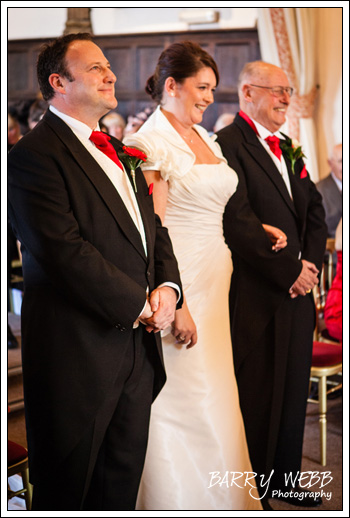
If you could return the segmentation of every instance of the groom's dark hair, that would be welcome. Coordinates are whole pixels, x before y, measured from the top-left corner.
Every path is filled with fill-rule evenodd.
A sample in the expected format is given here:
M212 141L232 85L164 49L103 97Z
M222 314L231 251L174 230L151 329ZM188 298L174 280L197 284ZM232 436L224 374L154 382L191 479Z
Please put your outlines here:
M67 78L70 81L75 81L68 69L65 57L69 46L73 41L82 40L92 41L92 36L88 33L72 33L58 38L42 46L37 62L37 76L40 89L45 101L48 101L54 97L55 92L49 82L49 78L51 74L55 73Z

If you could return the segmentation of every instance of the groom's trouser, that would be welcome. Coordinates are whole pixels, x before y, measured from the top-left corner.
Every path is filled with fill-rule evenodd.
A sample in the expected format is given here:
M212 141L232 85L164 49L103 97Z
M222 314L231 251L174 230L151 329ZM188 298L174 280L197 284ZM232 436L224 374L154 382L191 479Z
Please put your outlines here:
M154 373L154 357L157 352L153 343L145 344L143 340L143 331L140 327L134 331L134 339L130 344L119 373L113 391L100 408L93 423L88 428L78 445L56 470L54 465L51 473L47 473L47 480L34 486L32 510L134 510L136 502L138 488L142 472L147 445L150 410L152 400Z

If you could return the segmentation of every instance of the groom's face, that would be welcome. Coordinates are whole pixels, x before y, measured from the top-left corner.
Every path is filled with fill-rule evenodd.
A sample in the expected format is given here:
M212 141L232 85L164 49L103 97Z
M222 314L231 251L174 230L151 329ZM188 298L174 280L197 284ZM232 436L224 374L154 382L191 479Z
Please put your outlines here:
M91 41L83 40L75 40L70 45L66 54L66 59L67 67L74 81L64 78L64 85L66 100L72 110L83 113L85 112L96 113L99 118L117 106L117 101L115 95L115 90L116 76L111 70L110 65L100 48Z

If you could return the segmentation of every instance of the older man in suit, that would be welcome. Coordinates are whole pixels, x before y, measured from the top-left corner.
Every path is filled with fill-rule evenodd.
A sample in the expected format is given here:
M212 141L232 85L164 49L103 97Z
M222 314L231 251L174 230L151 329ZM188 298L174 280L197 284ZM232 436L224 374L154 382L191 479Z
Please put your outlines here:
M159 331L172 323L177 302L181 305L181 285L176 261L167 232L154 212L152 199L141 171L136 171L135 190L128 168L123 166L118 157L123 144L98 132L98 120L117 105L114 89L116 78L105 56L87 33L62 37L44 47L38 59L38 77L43 96L50 103L50 108L38 125L15 146L9 155L9 210L15 233L22 245L23 271L25 288L22 310L23 371L26 420L31 480L34 485L33 510L133 510L146 451L150 406L165 381Z
M328 161L331 171L329 175L316 184L317 189L321 193L326 214L326 221L328 229L328 237L333 238L335 237L337 226L342 216L342 144L337 144L333 149L330 157Z
M240 75L239 82L240 111L233 123L218 133L218 141L230 166L235 169L239 177L239 188L228 204L224 217L225 236L233 254L234 269L230 299L234 361L242 411L253 470L260 476L269 477L273 472L270 487L277 495L296 505L315 506L322 502L304 491L302 501L295 493L284 496L291 488L289 474L295 480L301 465L303 436L311 359L314 322L314 303L311 291L318 281L317 274L321 268L326 238L326 229L321 197L306 171L302 158L292 163L289 156L294 152L289 140L284 140L278 131L284 122L292 91L285 73L278 67L259 61L246 64ZM262 227L262 223L278 227L287 235L288 246L277 253L273 251ZM266 487L260 486L261 497L266 495ZM264 497L264 509L270 509L269 504Z

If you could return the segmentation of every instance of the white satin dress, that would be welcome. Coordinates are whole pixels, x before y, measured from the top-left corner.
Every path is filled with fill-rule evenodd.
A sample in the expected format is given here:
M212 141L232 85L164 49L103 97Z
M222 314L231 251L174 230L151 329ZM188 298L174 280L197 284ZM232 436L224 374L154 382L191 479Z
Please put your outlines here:
M224 241L222 223L223 212L227 202L236 189L238 181L236 173L227 165L219 147L200 126L195 128L220 160L219 164L195 165L195 156L158 108L137 134L124 139L126 144L136 146L145 151L148 157L145 169L159 170L169 185L168 200L164 225L168 228L178 262L187 303L197 327L198 342L191 350L177 343L169 328L162 337L167 382L152 406L148 449L138 497L136 510L262 510L253 478L247 484L245 473L252 473L247 447L234 372L230 332L228 298L232 269L231 254Z

